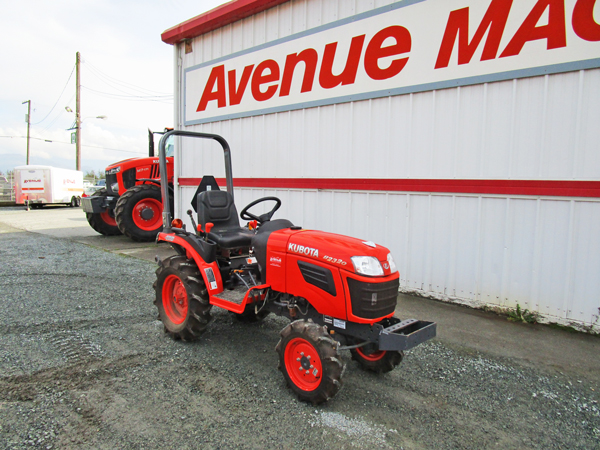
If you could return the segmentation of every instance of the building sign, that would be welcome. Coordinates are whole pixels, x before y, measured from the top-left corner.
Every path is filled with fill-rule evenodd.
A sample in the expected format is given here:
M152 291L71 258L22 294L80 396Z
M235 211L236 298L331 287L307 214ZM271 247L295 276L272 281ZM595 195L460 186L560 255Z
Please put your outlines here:
M600 0L405 0L399 2L186 69L184 81L184 123L188 125L330 104L502 80L600 67Z

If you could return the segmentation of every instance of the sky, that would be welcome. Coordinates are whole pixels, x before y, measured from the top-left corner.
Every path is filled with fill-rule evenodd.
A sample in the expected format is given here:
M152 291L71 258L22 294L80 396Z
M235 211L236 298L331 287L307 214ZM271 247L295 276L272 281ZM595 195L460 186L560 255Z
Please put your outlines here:
M75 114L65 109L75 110L75 70L76 52L80 52L81 64L82 170L102 173L107 165L128 158L147 155L148 129L159 131L173 126L173 47L161 41L161 34L166 30L226 2L221 0L0 0L0 65L0 171L4 173L26 163L27 133L27 100L31 100L30 156L29 163L76 169L75 145L70 143Z

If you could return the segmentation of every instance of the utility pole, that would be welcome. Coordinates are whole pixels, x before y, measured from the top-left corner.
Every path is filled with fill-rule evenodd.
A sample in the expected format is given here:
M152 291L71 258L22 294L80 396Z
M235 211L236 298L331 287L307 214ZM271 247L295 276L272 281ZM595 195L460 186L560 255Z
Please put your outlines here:
M76 54L76 115L76 131L76 170L81 170L81 122L80 99L80 54L78 51Z
M30 118L31 106L31 102L32 101L28 100L21 103L23 104L27 103L28 104L28 108L26 120L27 124L27 147L26 160L26 164L29 165L30 156Z

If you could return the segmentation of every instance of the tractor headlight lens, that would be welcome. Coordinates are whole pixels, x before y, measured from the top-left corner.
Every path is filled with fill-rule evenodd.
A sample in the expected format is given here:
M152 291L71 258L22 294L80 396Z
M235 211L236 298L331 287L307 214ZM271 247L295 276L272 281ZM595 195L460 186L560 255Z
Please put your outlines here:
M377 258L369 256L355 256L351 258L353 263L356 273L369 276L378 276L384 274L383 268Z
M398 270L392 255L390 252L387 256L387 260L389 264L391 273L395 273Z
M110 187L112 192L117 192L118 194L119 190L119 187L118 182L116 183L112 183Z

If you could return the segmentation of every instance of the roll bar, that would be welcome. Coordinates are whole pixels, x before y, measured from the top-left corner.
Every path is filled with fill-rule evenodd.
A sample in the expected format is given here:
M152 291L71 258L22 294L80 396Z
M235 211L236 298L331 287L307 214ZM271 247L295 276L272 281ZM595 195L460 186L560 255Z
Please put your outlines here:
M212 139L216 141L222 146L224 153L225 170L227 191L234 198L232 175L231 151L227 141L219 135L204 133L179 130L173 130L164 134L161 138L159 144L159 165L161 180L161 189L163 208L163 231L170 232L172 219L170 211L170 204L168 192L168 181L166 155L166 141L171 136L179 136Z

